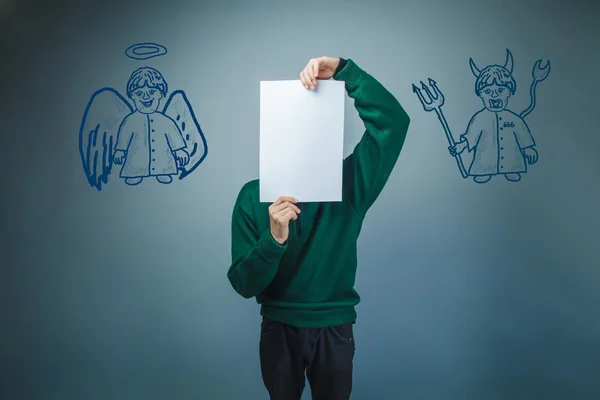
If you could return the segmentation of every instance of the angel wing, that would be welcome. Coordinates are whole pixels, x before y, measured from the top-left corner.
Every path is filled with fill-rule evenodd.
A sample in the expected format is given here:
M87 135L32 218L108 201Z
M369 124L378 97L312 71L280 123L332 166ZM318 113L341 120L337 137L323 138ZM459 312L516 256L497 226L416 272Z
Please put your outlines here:
M163 113L175 121L181 131L187 147L186 150L190 157L189 162L184 166L178 166L181 171L179 177L180 180L192 173L203 161L206 158L208 150L206 140L203 133L185 93L178 89L171 94L163 109Z
M112 169L114 148L116 144L119 127L126 116L133 112L132 106L115 90L111 88L103 88L93 94L84 112L79 134L79 146L80 154L86 176L90 185L100 191L102 187L102 183L106 184Z

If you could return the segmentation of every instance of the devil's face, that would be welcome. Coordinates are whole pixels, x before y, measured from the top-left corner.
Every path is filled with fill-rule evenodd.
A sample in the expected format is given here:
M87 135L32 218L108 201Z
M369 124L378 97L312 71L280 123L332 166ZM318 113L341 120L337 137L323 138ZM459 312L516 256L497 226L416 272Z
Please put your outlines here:
M155 88L148 88L145 84L143 87L139 88L132 93L131 97L138 111L144 114L149 114L154 113L158 109L159 105L162 95L160 91Z
M481 90L479 95L486 109L493 112L499 112L503 110L507 107L509 98L512 95L509 89L503 86L499 86L495 84L486 87Z

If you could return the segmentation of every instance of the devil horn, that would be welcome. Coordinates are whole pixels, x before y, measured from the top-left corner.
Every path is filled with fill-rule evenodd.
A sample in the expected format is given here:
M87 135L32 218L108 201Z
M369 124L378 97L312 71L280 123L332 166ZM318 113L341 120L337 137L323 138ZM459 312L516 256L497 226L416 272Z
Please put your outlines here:
M470 58L469 61L470 66L472 73L476 76L474 77L478 78L481 72L477 67L474 62L472 58Z
M507 48L507 55L504 67L505 68L512 74L513 68L513 59L512 54Z

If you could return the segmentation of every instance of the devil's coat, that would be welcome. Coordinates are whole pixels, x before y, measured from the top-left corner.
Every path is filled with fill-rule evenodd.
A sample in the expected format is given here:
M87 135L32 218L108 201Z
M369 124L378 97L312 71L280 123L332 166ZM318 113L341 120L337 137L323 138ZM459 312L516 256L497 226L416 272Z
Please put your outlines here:
M469 175L474 176L514 173L527 173L527 167L521 150L535 145L535 141L525 121L516 114L509 110L498 112L493 112L483 108L471 118L465 133L460 137L467 141L469 151L474 151L473 160L469 169Z

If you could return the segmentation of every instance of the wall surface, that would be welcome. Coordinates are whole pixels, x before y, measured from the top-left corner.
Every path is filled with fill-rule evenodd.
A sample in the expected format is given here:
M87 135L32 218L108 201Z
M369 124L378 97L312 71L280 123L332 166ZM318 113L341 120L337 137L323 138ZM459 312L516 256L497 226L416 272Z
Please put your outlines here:
M259 371L258 348L260 321L258 305L235 294L226 277L230 259L230 216L237 193L245 182L258 177L259 145L259 81L295 78L310 58L324 55L349 57L387 87L405 107L412 121L402 154L381 196L367 215L359 243L359 269L356 288L363 299L357 309L354 399L380 400L411 399L600 399L600 320L599 175L598 80L599 2L570 1L311 1L63 1L43 2L7 0L0 2L1 75L0 162L3 167L0 290L0 397L4 399L146 399L267 399ZM190 148L197 145L184 177L165 185L149 178L136 185L126 184L116 163L101 186L103 145L128 110L116 93L126 98L127 83L134 71L148 65L163 74L171 108ZM458 140L483 104L475 92L476 73L492 63L504 67L509 49L516 92L501 104L516 113L507 130L519 125L520 145L533 138L536 149L508 154L533 161L514 183L497 172L484 184L462 176L441 122L445 120L452 139ZM345 155L350 153L364 131L350 99L346 100ZM142 60L129 58L125 49L145 41L163 46L167 54ZM427 95L420 81L433 93L436 87L445 96L442 107L426 112L417 94ZM540 68L550 63L550 73L536 84L534 105L529 87L548 71L533 69L541 58ZM461 154L466 173L474 152ZM105 87L102 94L86 114L92 95ZM494 134L493 122L480 122L488 134ZM523 119L517 116L531 104L536 107ZM90 141L87 132L97 126L97 137ZM87 180L85 165L97 179Z

